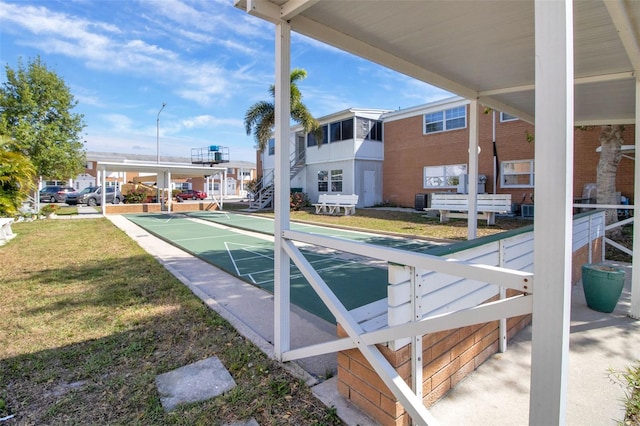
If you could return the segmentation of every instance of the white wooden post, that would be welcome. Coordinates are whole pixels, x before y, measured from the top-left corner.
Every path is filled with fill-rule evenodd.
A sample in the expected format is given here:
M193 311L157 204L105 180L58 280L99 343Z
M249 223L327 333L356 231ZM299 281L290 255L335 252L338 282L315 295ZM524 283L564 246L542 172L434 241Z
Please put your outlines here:
M499 319L499 351L502 353L506 352L507 348L508 333L507 322L507 318L506 317ZM499 260L499 267L506 267L506 252L505 243L503 239L498 242ZM499 289L499 299L505 299L507 295L506 288L501 286Z
M167 200L166 202L167 210L170 213L172 210L172 194L171 175L171 171L167 169L166 174L167 177L166 182L166 186L168 187Z
M572 227L573 125L573 0L535 0L535 173L535 196L536 200L534 240L534 275L536 284L533 296L531 394L530 399L529 424L534 425L561 425L566 423L566 398L570 319Z
M274 296L275 300L274 337L274 346L275 356L281 361L282 354L290 349L290 258L283 248L283 230L288 230L290 225L289 198L290 189L289 170L289 162L290 148L289 144L290 102L290 26L287 22L281 21L276 24L276 57L275 72L276 76L275 91L275 138L274 209L275 214L274 255Z
M411 340L411 367L412 389L418 399L422 401L423 395L423 360L422 355L423 349L422 338L422 334L415 334ZM411 321L418 321L422 319L421 298L422 300L422 279L415 267L411 267L410 282L412 317Z
M632 277L631 300L631 307L628 315L632 318L640 319L640 261L632 259ZM635 137L636 153L640 142L640 77L636 77L635 128ZM634 206L640 206L640 160L636 158L635 162L634 197L633 202ZM640 221L640 218L636 217L634 220L633 235L633 252L636 254L640 253L640 223L634 223ZM634 209L634 216L638 215Z
M477 99L470 102L469 127L469 150L468 154L469 158L468 181L468 240L476 239L477 235L477 198L478 176L478 150L479 126L478 103Z
M106 178L107 173L106 168L107 167L103 166L101 176L100 174L101 188L101 211L102 215L106 215Z

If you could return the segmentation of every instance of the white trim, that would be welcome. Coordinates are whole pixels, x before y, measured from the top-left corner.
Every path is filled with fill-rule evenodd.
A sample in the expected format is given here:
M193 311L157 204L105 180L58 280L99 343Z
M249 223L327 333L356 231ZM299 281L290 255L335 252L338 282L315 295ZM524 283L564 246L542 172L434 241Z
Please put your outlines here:
M275 131L276 149L274 185L274 211L275 215L274 228L274 301L275 305L274 314L274 350L277 359L282 359L282 354L290 349L290 259L283 246L285 242L281 237L281 233L290 228L290 215L289 204L290 182L289 174L290 162L290 141L289 137L290 117L290 44L291 28L287 22L279 22L276 26L275 36L276 42L275 68L276 72L275 111Z
M631 318L640 319L640 262L636 260L632 262L632 276L631 299L631 303L629 315ZM636 80L636 94L635 98L636 106L635 140L640 142L640 75ZM640 198L640 161L636 161L634 166L635 170L634 183L634 203L637 203ZM633 226L633 244L632 248L635 253L640 253L640 226Z
M412 117L442 110L450 109L469 104L469 100L457 96L413 107L385 113L380 116L380 120L388 122L405 119ZM423 133L424 131L424 124L423 126Z

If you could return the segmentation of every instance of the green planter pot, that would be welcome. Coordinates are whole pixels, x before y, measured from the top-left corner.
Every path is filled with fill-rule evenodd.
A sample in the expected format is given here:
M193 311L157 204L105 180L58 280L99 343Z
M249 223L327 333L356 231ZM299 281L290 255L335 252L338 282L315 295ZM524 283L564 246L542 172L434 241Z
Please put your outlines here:
M582 280L584 293L588 307L599 312L609 313L613 311L621 295L625 279L625 271L605 264L586 264L582 266Z

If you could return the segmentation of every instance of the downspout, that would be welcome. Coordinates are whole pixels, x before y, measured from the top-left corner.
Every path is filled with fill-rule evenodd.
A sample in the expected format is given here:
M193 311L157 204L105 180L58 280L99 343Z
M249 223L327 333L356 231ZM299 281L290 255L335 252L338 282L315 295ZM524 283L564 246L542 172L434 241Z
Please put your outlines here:
M493 154L493 194L497 194L497 182L498 178L497 173L497 157L496 134L496 111L492 109L492 132Z

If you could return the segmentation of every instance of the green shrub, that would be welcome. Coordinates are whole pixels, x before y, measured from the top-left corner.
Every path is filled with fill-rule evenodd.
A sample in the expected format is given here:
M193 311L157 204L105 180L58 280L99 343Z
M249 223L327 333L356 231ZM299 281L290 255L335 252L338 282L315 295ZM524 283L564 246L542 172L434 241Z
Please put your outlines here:
M290 193L290 208L293 210L297 211L304 207L308 206L309 202L306 194L301 192Z
M143 203L147 197L147 193L145 189L141 188L136 188L127 193L124 197L124 203L130 204L134 204Z
M626 415L624 421L620 422L621 425L640 425L640 360L638 360L634 366L629 366L622 371L610 371L610 377L613 382L618 384L624 389L625 397L623 401L626 411Z

